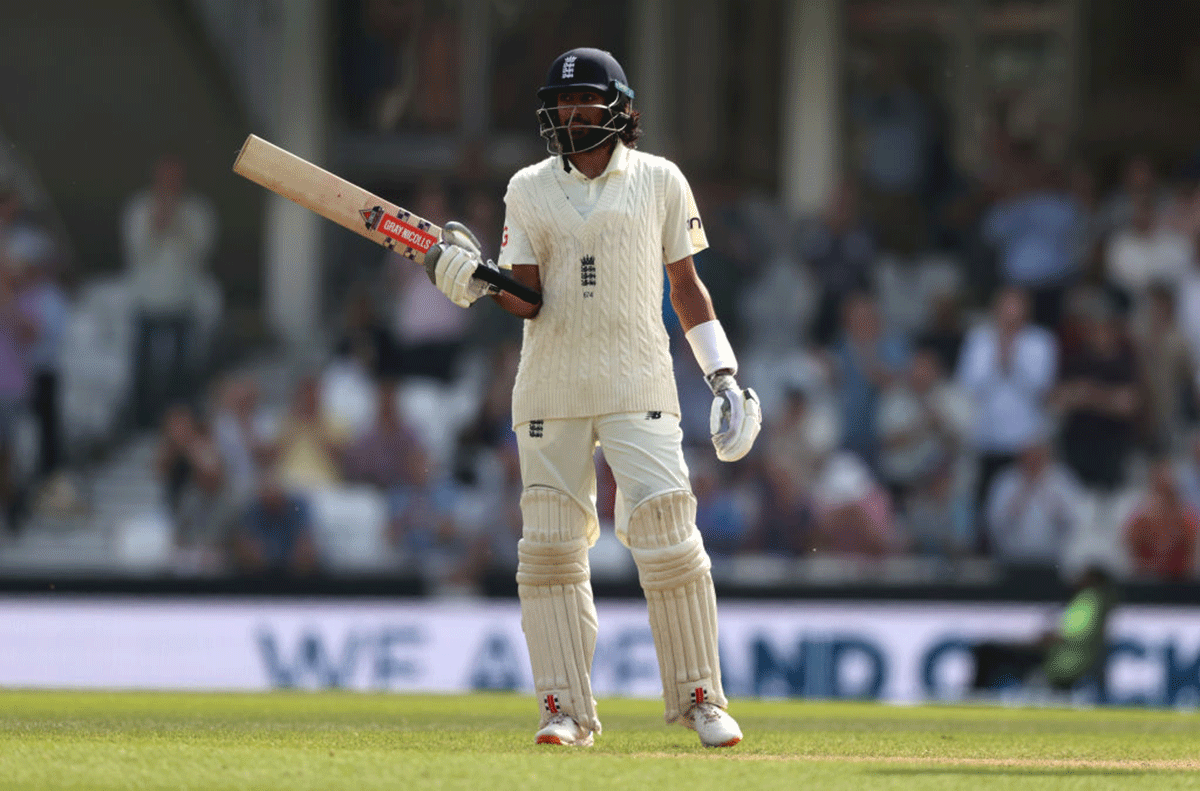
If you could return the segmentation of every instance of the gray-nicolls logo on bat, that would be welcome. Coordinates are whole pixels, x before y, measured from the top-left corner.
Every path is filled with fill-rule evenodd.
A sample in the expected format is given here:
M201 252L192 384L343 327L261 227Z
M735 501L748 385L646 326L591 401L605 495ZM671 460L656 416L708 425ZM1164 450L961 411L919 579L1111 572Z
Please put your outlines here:
M384 213L382 206L377 205L369 210L360 210L359 212L363 219L368 230L375 230Z

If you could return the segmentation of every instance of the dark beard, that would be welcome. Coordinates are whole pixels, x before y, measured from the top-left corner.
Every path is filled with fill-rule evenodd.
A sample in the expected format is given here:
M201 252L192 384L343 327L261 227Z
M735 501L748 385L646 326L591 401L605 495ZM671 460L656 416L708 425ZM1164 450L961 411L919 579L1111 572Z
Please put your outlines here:
M609 130L598 128L588 128L584 133L577 137L572 137L568 128L561 128L557 130L558 141L562 152L566 154L583 152L597 147L614 133Z

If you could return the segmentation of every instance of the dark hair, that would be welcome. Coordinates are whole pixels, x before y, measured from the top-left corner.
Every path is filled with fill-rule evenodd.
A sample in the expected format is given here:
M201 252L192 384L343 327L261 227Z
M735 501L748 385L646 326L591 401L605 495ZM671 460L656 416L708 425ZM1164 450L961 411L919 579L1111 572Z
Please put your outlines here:
M634 109L628 108L627 113L629 120L618 133L619 139L627 146L631 148L636 148L636 142L642 135L642 130L640 127L640 112Z

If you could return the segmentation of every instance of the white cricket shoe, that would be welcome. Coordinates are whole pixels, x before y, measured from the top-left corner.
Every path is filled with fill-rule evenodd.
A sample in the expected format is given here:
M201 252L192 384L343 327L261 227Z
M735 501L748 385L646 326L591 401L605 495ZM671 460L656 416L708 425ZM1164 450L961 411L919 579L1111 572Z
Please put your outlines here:
M724 710L712 703L700 703L690 708L682 719L682 725L696 731L704 747L730 747L742 741L743 734L735 719Z
M536 733L535 740L536 744L549 744L588 747L592 746L594 740L592 732L579 725L568 714L560 713L552 717L547 724Z

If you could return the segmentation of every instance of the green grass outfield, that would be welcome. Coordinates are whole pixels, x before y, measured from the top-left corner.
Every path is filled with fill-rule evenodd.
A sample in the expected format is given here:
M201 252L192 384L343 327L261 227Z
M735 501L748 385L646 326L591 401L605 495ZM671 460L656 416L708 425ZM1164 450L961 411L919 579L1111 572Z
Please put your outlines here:
M477 791L611 789L646 791L661 789L989 789L1200 789L1200 716L1165 711L1021 709L975 706L890 707L885 705L739 700L732 706L746 734L745 742L731 749L704 750L689 730L664 724L656 701L604 700L599 708L606 730L592 749L534 746L535 704L530 697L510 695L426 696L342 693L193 694L0 691L0 789L323 789L473 789Z

